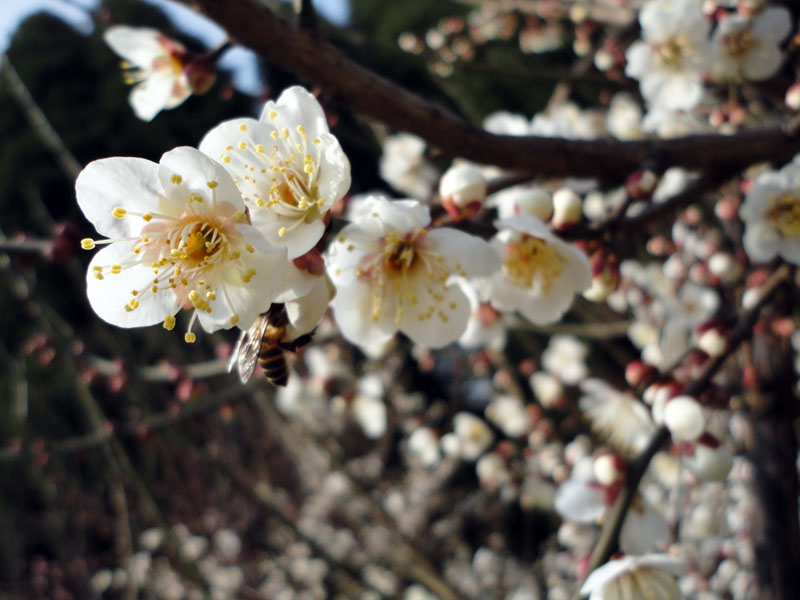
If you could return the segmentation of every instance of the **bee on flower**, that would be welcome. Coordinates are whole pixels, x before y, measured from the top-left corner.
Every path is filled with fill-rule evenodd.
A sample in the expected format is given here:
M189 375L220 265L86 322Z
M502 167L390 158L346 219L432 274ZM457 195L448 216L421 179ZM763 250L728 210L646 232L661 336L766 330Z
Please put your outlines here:
M193 311L185 337L186 342L194 342L193 324L197 321L208 332L237 325L246 329L280 294L286 293L284 279L288 264L285 249L272 246L249 222L241 195L225 169L195 149L182 146L164 154L159 164L144 159L116 157L93 161L77 176L76 189L78 203L87 218L106 239L81 241L83 249L91 249L100 244L109 244L92 258L87 277L87 295L92 308L105 321L121 327L147 326L162 322L165 329L172 329L176 322L175 315L183 308Z
M370 199L367 212L362 218L344 228L331 246L327 262L328 271L337 289L333 304L334 315L344 337L359 346L384 343L390 340L398 330L406 334L416 343L431 348L442 347L458 339L466 328L470 313L470 303L455 277L487 277L500 266L500 259L488 244L477 237L449 228L430 229L430 213L427 207L414 200L391 201L382 197L375 196Z
M264 107L260 119L239 118L224 122L207 133L199 145L200 150L220 162L229 171L244 197L249 209L252 222L273 245L287 247L289 259L297 258L312 249L321 238L325 229L325 218L331 206L343 197L350 187L350 164L338 141L329 131L324 111L314 96L301 87L295 86L284 91L276 102L270 101Z

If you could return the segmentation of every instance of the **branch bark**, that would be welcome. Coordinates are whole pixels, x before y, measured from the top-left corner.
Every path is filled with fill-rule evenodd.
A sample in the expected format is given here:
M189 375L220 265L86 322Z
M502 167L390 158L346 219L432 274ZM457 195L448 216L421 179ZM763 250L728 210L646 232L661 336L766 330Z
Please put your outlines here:
M681 166L691 170L734 173L750 164L761 161L785 162L800 151L800 139L779 127L760 128L731 135L694 135L676 139L623 142L609 139L575 140L529 136L493 135L469 123L444 108L401 87L352 61L315 31L304 29L277 16L255 0L177 0L183 4L195 8L224 28L233 40L253 50L264 59L292 72L301 79L321 87L353 111L384 123L394 130L415 133L446 156L459 156L476 162L532 172L536 175L625 177L646 163L656 168Z

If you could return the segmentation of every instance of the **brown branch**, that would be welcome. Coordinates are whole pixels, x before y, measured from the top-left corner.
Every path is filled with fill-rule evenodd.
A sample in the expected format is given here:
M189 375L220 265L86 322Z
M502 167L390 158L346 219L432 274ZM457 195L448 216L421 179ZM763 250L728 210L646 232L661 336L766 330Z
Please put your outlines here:
M587 575L607 561L617 546L617 540L626 516L635 496L640 482L652 459L669 438L669 431L663 426L656 430L645 449L631 465L626 478L624 487L606 517L600 536L592 554L586 571ZM719 369L735 351L742 342L750 336L763 306L768 302L775 290L789 278L791 271L788 265L782 265L762 287L759 299L754 306L740 315L730 339L726 352L707 362L699 376L683 391L685 395L696 396L705 389ZM580 598L577 590L573 598ZM576 587L579 591L583 581Z
M624 142L608 139L588 140L569 140L557 138L494 135L466 122L446 109L399 86L354 62L314 31L305 30L277 16L256 0L178 0L183 4L194 7L224 28L233 40L252 49L264 59L292 72L305 81L320 86L353 111L382 122L393 129L417 134L445 155L462 157L481 163L528 171L542 175L604 176L623 179L647 160L661 168L680 166L697 171L734 172L750 164L761 161L784 162L800 151L800 141L780 127L761 128L730 135L694 135L676 139Z

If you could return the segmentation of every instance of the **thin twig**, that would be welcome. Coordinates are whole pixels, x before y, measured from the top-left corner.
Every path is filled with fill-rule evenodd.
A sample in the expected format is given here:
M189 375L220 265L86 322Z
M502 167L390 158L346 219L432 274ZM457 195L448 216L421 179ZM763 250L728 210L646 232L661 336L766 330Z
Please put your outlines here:
M631 465L626 477L625 484L605 520L600 536L592 554L586 571L587 575L607 561L617 546L617 540L626 516L638 489L639 484L652 459L669 438L669 431L663 426L656 430L645 449ZM770 299L775 290L789 278L792 269L787 265L782 265L762 287L759 299L754 306L741 314L730 338L726 352L708 361L699 376L682 392L690 396L697 396L705 389L719 369L735 351L741 342L749 337L763 307ZM579 591L583 581L580 582L573 597L576 599L580 597Z
M25 116L44 145L53 152L61 168L70 180L75 180L82 169L81 165L74 157L33 98L6 54L2 54L2 72L14 97L22 109Z

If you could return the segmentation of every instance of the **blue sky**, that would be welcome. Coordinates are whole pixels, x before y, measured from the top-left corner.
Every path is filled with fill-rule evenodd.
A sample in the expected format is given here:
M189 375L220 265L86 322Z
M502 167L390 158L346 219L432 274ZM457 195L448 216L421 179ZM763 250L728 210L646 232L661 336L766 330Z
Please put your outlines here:
M0 51L5 51L18 25L25 17L43 10L53 13L69 23L78 30L87 33L91 32L93 24L87 10L96 7L100 0L3 0L0 9ZM219 44L226 38L223 30L215 24L182 5L166 0L144 0L149 3L161 7L177 27L196 37L210 48ZM243 92L255 95L260 94L261 86L254 55L246 49L237 47L228 51L220 62L221 66L232 71L234 85ZM314 4L321 15L333 23L339 25L344 25L349 21L350 11L348 0L315 0Z

